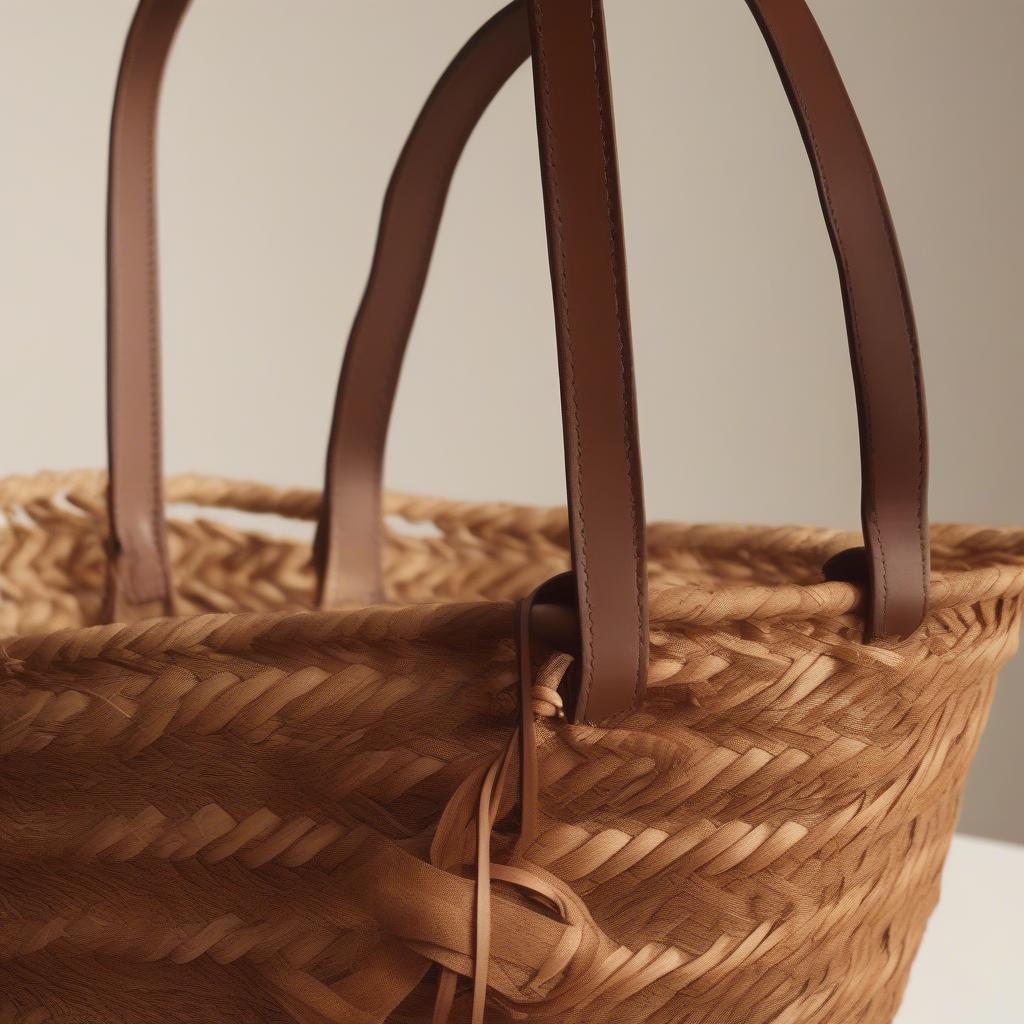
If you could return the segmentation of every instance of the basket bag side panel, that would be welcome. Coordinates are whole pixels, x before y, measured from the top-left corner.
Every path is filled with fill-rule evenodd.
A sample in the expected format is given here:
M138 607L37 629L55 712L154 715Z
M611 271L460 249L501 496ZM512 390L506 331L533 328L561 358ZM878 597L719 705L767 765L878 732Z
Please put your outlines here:
M5 1020L105 1022L191 1020L294 1021L298 998L346 1000L340 1020L382 1019L366 996L367 972L381 971L385 988L404 976L407 989L388 1020L427 1022L435 983L418 951L353 887L370 885L361 869L386 849L408 867L427 864L438 819L462 782L496 756L515 721L514 652L507 635L450 644L379 633L334 640L295 637L294 617L255 616L247 656L225 653L209 642L169 650L166 626L140 627L90 653L42 641L7 673L0 701L5 782L0 799L0 871L5 882L0 962ZM574 892L625 960L612 987L582 996L558 1021L707 1022L889 1024L935 898L966 775L988 709L998 668L1015 649L1020 600L1012 596L934 612L918 637L887 649L858 645L853 618L670 627L652 633L652 685L647 706L608 730L548 720L540 725L541 823L525 858ZM230 618L236 640L247 628L244 616Z
M456 787L505 742L515 703L512 641L471 623L452 643L429 643L404 625L395 636L385 620L366 627L373 637L331 639L325 617L245 615L184 620L203 642L185 643L165 621L95 630L96 650L68 650L57 635L21 645L0 686L0 744L5 782L0 791L0 865L4 910L0 930L0 1020L143 1024L187 1019L193 1022L320 1020L296 1009L295 977L309 1005L329 997L331 1020L377 1020L380 1008L365 993L367 969L382 971L385 985L413 960L421 975L431 962L400 950L367 897L365 875L378 863L425 869L436 820ZM202 633L208 619L222 623L220 639L230 634L236 653L226 653ZM322 623L299 638L294 621Z
M1016 596L935 612L917 637L887 649L861 646L853 619L724 624L653 631L651 687L646 708L611 730L550 729L541 755L547 829L527 856L570 882L606 932L636 951L648 944L673 952L672 969L616 1007L609 1020L669 1024L739 1021L761 1024L889 1024L896 1011L925 925L939 895L940 874L959 812L964 783L987 717L999 668L1017 648L1021 606Z

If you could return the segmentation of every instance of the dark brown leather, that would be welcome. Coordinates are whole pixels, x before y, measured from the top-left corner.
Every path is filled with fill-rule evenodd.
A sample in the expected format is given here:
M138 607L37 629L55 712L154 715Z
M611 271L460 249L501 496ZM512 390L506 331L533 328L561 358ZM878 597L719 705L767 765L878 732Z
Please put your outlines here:
M601 7L590 0L537 1L530 9L539 127L557 327L571 527L581 641L577 719L599 720L632 707L640 699L647 670L645 539L621 224ZM117 223L134 230L126 247L112 247L112 277L129 257L151 260L154 248L151 167L158 90L175 25L188 4L143 0L125 48L114 160L127 153L112 178L119 183L126 172L149 177L148 202L113 215ZM523 8L506 8L493 22L500 28L476 37L495 48L468 68L458 62L433 95L409 147L428 161L408 165L426 176L445 174L449 179L459 150L500 80L522 61ZM112 358L146 347L151 375L157 362L156 286L153 280L137 282L145 297L138 307L112 303ZM346 550L379 536L379 473L362 493L370 495L372 522L357 501L338 503L328 498L320 545L331 567L331 540L337 530L346 540ZM400 309L395 320L396 296L387 293L392 278L385 274L374 279L355 333L383 331L385 365L403 346L412 322ZM152 387L141 398L129 387L112 387L114 437L129 448L141 433L158 434L158 405ZM370 450L383 446L383 423L377 444L372 421L380 421L378 380L373 391L355 394L354 421L369 415ZM145 508L161 496L151 488L129 491L131 522L157 522L158 510ZM352 572L349 584L323 590L324 600L366 599L366 578ZM413 221L413 239L430 252L444 193L421 224ZM427 265L417 258L396 278L418 294ZM132 472L157 478L159 448L131 462ZM358 429L352 455L354 479L360 479L359 452L367 450L367 438ZM384 374L388 406L397 375ZM391 197L407 198L401 172ZM404 211L401 202L385 209L384 235L391 213ZM115 463L127 449L121 443L111 445ZM145 335L137 309L147 309L149 319ZM373 372L382 364L371 349L368 365ZM431 163L432 151L442 151L440 168ZM341 403L340 424L346 424L347 403ZM116 208L125 190L112 191ZM409 236L398 239L399 258ZM346 447L331 446L337 459ZM139 431L121 430L126 421Z
M397 161L385 198L370 277L350 334L338 391L328 453L324 504L316 543L321 605L380 600L380 501L386 432L405 348L422 293L448 187L464 145L486 107L513 72L530 56L530 40L525 3L517 0L499 11L467 42L432 90ZM174 35L189 6L188 0L140 0L124 50L112 125L109 212L112 227L108 249L109 309L108 333L110 377L108 390L112 531L122 576L140 576L140 593L168 601L171 595L161 490L159 388L139 386L140 381L159 381L159 285L156 275L153 160L159 93ZM131 600L119 600L117 617L134 617Z
M923 618L928 569L924 406L911 308L889 213L857 119L818 28L802 0L747 0L771 48L807 144L837 257L846 307L861 429L864 532L869 553L870 593L867 637L905 634ZM457 160L475 122L527 51L523 0L516 0L485 25L460 53L432 93L401 156L389 186L373 269L351 337L335 413L319 550L331 567L323 593L326 601L366 600L379 595L379 493L387 422L402 357L426 275L443 204ZM187 4L142 2L140 9L153 5L183 14ZM161 67L150 64L150 91L155 99ZM155 116L155 104L141 107L137 128ZM135 495L152 500L153 488L141 488ZM145 165L135 162L134 174L147 174ZM148 512L137 521L154 522Z
M446 198L455 168L474 127L498 91L530 54L530 37L525 4L517 1L504 7L476 32L454 58L429 95L398 158L386 192L369 279L348 340L335 405L327 462L323 506L316 544L322 606L331 607L348 601L369 602L381 599L381 502L386 436L406 345L418 310Z
M576 722L602 722L637 705L642 698L647 672L646 544L628 301L615 144L602 5L592 0L532 0L529 6L538 132L559 359L572 557L580 626L579 682L573 713Z
M161 450L159 320L154 172L156 113L164 64L189 0L142 0L138 7L124 49L113 110L110 141L108 211L108 425L110 552L106 616L117 621L174 611L166 541Z
M815 20L803 0L747 0L773 55L799 124L815 176L837 262L844 301L857 398L862 471L862 521L867 552L869 584L866 638L909 635L922 621L927 611L929 556L927 505L927 431L924 393L916 330L909 291L890 213L871 153L841 78Z
M846 313L859 416L862 470L862 519L867 551L868 616L865 638L907 635L918 626L925 615L929 561L926 500L927 478L926 418L914 318L891 217L863 132L823 37L803 0L747 0L774 57L808 150L836 255ZM390 409L409 332L368 331L360 314L350 336L336 410L326 492L334 506L353 509L344 529L330 528L332 557L328 579L350 596L365 598L362 581L373 580L373 593L379 589L379 500L367 492L379 493L386 436L386 410ZM435 88L391 178L364 308L394 306L398 294L409 327L421 294L443 204L456 163L472 126L460 122L458 150L448 154L446 176L428 176L427 111L447 99L444 89L454 68L475 88L491 90L461 109L483 111L505 80L485 75L500 35L508 35L507 73L512 74L520 27L514 2L473 37ZM399 223L397 210L417 207L405 223ZM429 159L432 169L443 162L436 154ZM431 236L422 230L430 211Z

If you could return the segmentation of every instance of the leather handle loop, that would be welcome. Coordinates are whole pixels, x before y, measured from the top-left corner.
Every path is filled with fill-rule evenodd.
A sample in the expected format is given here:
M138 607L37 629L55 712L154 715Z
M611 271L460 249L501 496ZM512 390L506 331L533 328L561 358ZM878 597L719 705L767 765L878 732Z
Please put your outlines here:
M508 79L530 57L531 43L525 0L514 0L489 19L458 52L429 94L397 160L385 194L369 278L348 338L335 402L316 549L322 606L333 606L349 601L372 602L383 597L381 530L384 451L403 358L425 285L448 190L464 147L486 109Z
M923 391L912 310L890 216L864 136L824 40L803 0L747 0L772 52L808 150L837 259L846 312L858 405L862 459L862 505L869 595L866 638L909 634L923 618L928 567L926 498L927 458ZM387 423L403 353L422 291L447 191L462 148L492 98L530 52L526 0L515 0L491 19L462 49L430 95L397 164L388 189L370 280L351 334L335 410L318 546L324 603L371 599L380 594L380 487ZM116 589L151 606L153 594L169 599L159 470L158 389L132 387L132 380L156 380L157 301L152 213L152 127L163 64L188 0L142 0L126 47L115 110L111 150L111 506L114 567L111 581L129 580ZM121 367L142 362L143 374L117 372L119 353Z
M646 677L647 631L644 523L618 184L602 11L597 0L530 0L529 16L551 272L555 304L574 570L581 633L577 719L593 722L627 710L641 698ZM141 0L125 48L115 104L111 143L110 242L111 563L131 581L144 576L147 611L155 599L169 612L171 599L160 482L157 289L153 169L157 104L164 65L188 0ZM345 526L348 506L327 498L324 539ZM132 588L112 586L116 610L137 613L143 603ZM454 121L470 130L482 112L477 102L488 90L468 90L469 114ZM508 76L520 55L515 39L500 70ZM356 538L377 536L381 525L376 518ZM498 14L498 21L522 16L512 8ZM330 546L317 546L327 553L324 578L330 578ZM345 596L323 586L322 600ZM453 96L465 91L455 70Z
M927 510L927 429L923 381L912 304L892 219L874 161L851 101L819 27L804 0L747 0L770 50L796 116L815 177L839 271L857 400L862 476L861 516L867 556L868 596L866 639L908 636L926 616L930 561Z
M156 116L164 66L189 0L142 0L138 6L125 43L117 84L110 131L107 240L107 358L109 499L109 560L106 613L109 620L128 620L155 614L174 614L173 594L167 549L162 470L159 311L155 198Z
M929 569L926 417L917 340L911 303L891 217L866 140L831 54L804 0L747 0L775 61L808 152L837 261L847 323L860 430L863 526L867 558L857 559L855 575L868 586L865 639L909 635L924 619ZM347 596L364 599L380 590L381 543L378 529L387 423L405 349L426 276L441 214L457 161L476 121L530 51L524 0L516 0L482 27L461 50L432 91L396 165L386 195L370 278L350 336L338 391L325 492L337 514L321 520L320 546L328 567L323 577ZM474 103L462 92L456 105L455 81L475 91Z
M579 682L573 710L575 721L602 722L639 704L646 684L648 649L646 542L629 313L616 151L601 0L531 0L529 7L538 132L558 350L572 558L580 627Z

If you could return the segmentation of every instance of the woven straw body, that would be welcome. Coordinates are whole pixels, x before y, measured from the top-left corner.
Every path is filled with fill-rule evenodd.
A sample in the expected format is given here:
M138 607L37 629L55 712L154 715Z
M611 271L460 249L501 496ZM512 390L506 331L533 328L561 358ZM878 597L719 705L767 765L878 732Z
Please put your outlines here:
M387 576L393 606L312 613L308 546L196 520L172 524L171 548L182 618L96 627L104 579L104 481L98 474L6 480L0 489L7 524L0 538L3 679L0 685L0 1022L83 1024L372 1021L428 1021L435 977L429 972L399 1007L381 1009L378 992L430 952L356 887L368 857L395 858L397 887L412 865L428 865L435 826L462 780L493 759L516 723L512 600L568 563L564 512L390 497L388 511L437 530L389 534ZM822 561L856 539L821 530L651 526L651 678L647 704L610 730L572 726L555 716L558 663L547 666L551 688L538 687L541 832L525 856L588 910L610 964L603 982L569 1011L527 1010L527 1019L658 1024L888 1024L939 889L940 872L999 668L1015 649L1024 577L1024 532L935 527L930 612L924 628L904 643L860 645L856 588L819 581ZM191 477L170 481L168 500L314 519L318 495ZM555 993L575 967L562 956L552 976L523 971L496 935L492 1020L508 1019L515 994Z

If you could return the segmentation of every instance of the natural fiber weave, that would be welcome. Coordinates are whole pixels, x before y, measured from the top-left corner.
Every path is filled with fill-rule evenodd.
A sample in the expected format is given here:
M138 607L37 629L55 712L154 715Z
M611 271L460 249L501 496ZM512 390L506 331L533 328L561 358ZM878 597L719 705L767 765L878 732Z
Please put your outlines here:
M85 473L0 480L0 738L0 1023L5 1024L193 1024L382 1021L389 983L437 960L467 974L462 935L417 934L392 915L367 866L390 865L389 885L418 887L428 931L432 899L463 900L463 880L431 865L431 838L461 782L495 758L516 722L512 600L568 564L565 512L389 496L387 513L433 530L393 528L386 539L390 606L313 613L308 546L202 520L172 522L170 544L182 618L96 627L105 576L105 478ZM533 1020L662 1024L888 1024L937 892L967 773L990 703L997 670L1015 650L1024 584L1024 531L934 527L930 617L908 641L862 646L854 585L819 581L822 562L858 539L820 529L650 526L651 672L647 704L610 730L572 726L557 718L560 659L547 666L538 687L541 834L526 853L578 913L572 927L532 910L520 950L514 928L495 934L493 1020L508 1019L513 1001ZM169 501L313 520L319 495L189 476L168 483ZM387 1019L429 1021L432 974ZM563 1008L585 951L604 973L586 996ZM528 913L513 894L495 895L496 921Z

